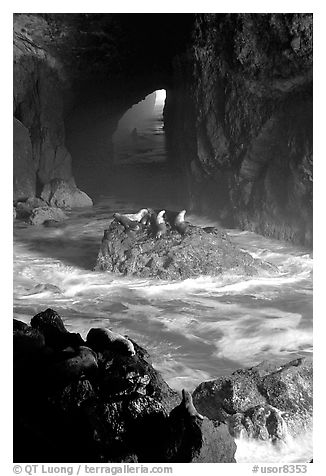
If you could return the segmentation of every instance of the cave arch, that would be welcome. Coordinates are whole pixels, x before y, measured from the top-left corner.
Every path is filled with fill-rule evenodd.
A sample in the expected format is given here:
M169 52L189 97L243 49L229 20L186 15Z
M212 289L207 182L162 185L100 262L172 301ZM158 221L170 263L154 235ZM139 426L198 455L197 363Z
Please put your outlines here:
M145 99L149 95L158 90L166 90L168 95L172 84L164 78L155 78L148 82L142 77L133 79L132 83L115 84L109 81L92 81L76 86L75 100L67 111L65 120L66 132L66 144L73 158L73 173L77 183L87 193L92 193L89 177L90 172L96 175L96 180L105 181L105 177L110 174L114 165L114 150L112 138L118 126L120 120L128 110Z

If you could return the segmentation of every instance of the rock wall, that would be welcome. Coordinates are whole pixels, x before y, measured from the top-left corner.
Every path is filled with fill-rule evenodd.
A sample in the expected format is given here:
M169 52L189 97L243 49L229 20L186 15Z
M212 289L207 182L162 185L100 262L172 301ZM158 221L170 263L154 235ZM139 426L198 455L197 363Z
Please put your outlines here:
M169 141L181 161L186 165L189 178L191 204L194 209L212 213L228 226L239 226L265 235L311 245L312 241L312 14L197 14L192 48L175 63L175 91L166 107L165 114L167 125L166 130L173 136Z
M13 129L14 138L13 145L13 149L14 155L13 159L14 175L14 200L23 200L29 197L33 197L35 193L36 183L36 173L34 163L33 161L32 146L28 130L21 122L14 118Z
M25 159L25 168L30 170L29 175L34 174L33 182L29 191L29 196L35 195L40 187L56 177L69 181L72 177L71 157L65 146L65 132L63 116L63 91L68 85L63 66L57 58L45 46L45 41L49 36L51 30L45 19L31 15L16 15L14 19L14 117L23 124L29 133L32 149L33 169L30 165L30 160ZM16 182L22 174L16 165L18 161L15 148L14 153L14 194L18 194ZM16 133L13 140L17 141Z

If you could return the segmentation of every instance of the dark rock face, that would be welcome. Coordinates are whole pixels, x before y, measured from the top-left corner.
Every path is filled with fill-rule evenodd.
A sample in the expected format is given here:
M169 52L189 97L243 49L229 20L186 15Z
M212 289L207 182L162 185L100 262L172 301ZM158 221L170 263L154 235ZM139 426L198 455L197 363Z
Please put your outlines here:
M230 376L220 378L216 380L202 383L196 388L193 394L194 402L199 412L211 419L226 421L233 436L237 437L241 434L251 438L266 440L270 439L274 441L282 440L288 432L293 436L312 426L312 360L299 359L281 366L264 363L249 369L236 371Z
M249 254L242 251L233 244L225 233L216 228L202 228L189 225L185 234L181 235L176 231L169 231L158 239L154 238L151 226L143 226L138 231L126 230L115 218L107 230L105 230L95 269L115 272L128 275L166 279L183 279L205 275L217 276L225 272L237 274L255 275L265 271L275 272L274 268L270 265L254 259Z
M14 200L23 200L35 195L36 181L36 175L35 166L33 161L32 146L28 130L21 122L14 118L14 132L13 155L13 178L14 182L13 187L13 196Z
M103 329L103 334L91 330L86 346L79 334L68 333L59 315L50 308L32 318L31 327L17 320L14 323L14 462L26 461L53 462L235 462L234 457L236 446L225 424L202 419L194 409L190 394L180 402L180 396L170 388L151 364L147 352L132 341L134 353L126 353L124 348L112 347L112 339L102 339L107 330Z
M239 226L266 235L308 245L312 245L312 14L197 14L193 45L187 56L181 58L175 64L175 81L182 93L168 97L165 113L166 129L170 134L169 142L175 156L186 164L191 182L192 206L202 211L209 211L229 226Z
M30 136L32 161L34 165L26 175L26 180L34 171L34 179L28 190L28 196L35 196L38 192L36 184L45 184L55 177L67 180L72 179L71 157L65 145L65 132L63 112L63 97L69 82L59 55L47 47L51 37L51 28L47 21L39 15L19 14L14 16L14 117L20 121L28 131ZM19 135L15 128L14 133L14 142L18 141ZM24 198L20 196L16 198Z
M67 331L61 318L56 312L51 309L48 309L34 316L31 320L31 324L32 328L39 330L44 336L46 344L56 350L63 349L69 347L76 348L80 346L83 346L84 342L79 333L71 333Z

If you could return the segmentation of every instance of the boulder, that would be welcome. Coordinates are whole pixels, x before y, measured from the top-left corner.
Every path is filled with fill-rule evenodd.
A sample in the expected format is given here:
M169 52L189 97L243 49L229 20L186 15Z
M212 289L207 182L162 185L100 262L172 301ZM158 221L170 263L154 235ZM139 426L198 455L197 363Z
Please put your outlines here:
M312 360L300 358L283 365L273 365L266 362L249 369L235 371L231 376L221 377L215 380L201 383L193 393L194 402L199 412L211 419L215 419L227 422L229 426L231 434L236 437L243 436L274 441L284 439L287 433L295 436L312 425L312 411L313 407L312 388Z
M69 347L75 349L85 344L79 333L71 333L66 329L62 320L57 312L49 308L44 311L37 314L31 320L31 325L33 329L36 329L44 334L46 345L56 350L60 350Z
M24 201L18 201L15 206L16 208L17 218L22 219L28 218L31 215L34 208L44 207L48 206L46 202L43 200L39 198L35 197L31 197Z
M33 158L32 145L29 132L28 130L18 119L14 118L13 131L13 192L14 200L23 200L29 197L33 197L35 195L36 187L36 172Z
M115 218L107 230L105 230L97 260L95 270L113 272L125 275L130 275L142 277L151 277L172 280L178 280L197 277L204 275L217 276L223 273L252 276L261 274L265 272L275 272L275 268L268 264L254 258L231 242L226 233L215 227L205 228L189 225L185 234L182 235L175 230L170 230L158 239L154 237L151 225L139 225L137 231L127 229Z
M90 348L81 345L76 351L70 348L56 355L57 362L52 363L48 368L46 377L50 388L57 387L64 385L68 385L73 382L77 381L82 377L90 378L96 375L98 368L96 355Z
M62 179L54 179L47 183L44 187L41 194L41 197L52 206L64 208L74 208L89 207L93 205L91 198L85 193L79 190L73 181L66 181Z
M60 208L56 207L43 206L43 207L34 208L31 213L29 217L29 223L33 225L40 225L47 221L52 220L58 222L65 220L67 217L66 215Z
M224 462L236 462L234 457L236 449L236 445L233 438L229 433L227 425L221 422L209 420L198 413L192 401L191 395L187 392L183 391L183 398L180 404L172 410L169 417L170 433L169 441L171 445L169 449L169 455L171 462L186 462L201 463Z

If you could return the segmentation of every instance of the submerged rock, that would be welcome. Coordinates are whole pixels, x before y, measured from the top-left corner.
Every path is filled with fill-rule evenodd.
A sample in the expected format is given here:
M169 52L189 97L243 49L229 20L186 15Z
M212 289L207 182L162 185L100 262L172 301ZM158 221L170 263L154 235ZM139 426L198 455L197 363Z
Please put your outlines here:
M181 235L178 231L172 229L158 239L153 232L151 225L139 225L139 231L128 230L115 219L105 231L95 268L97 270L114 272L122 274L143 277L151 277L176 280L196 277L204 275L217 276L226 272L230 274L254 276L265 271L276 271L273 266L256 259L232 243L226 233L215 227L205 228L189 225L185 233Z
M242 435L263 440L270 440L274 441L284 439L287 433L294 436L311 427L312 423L313 398L312 393L312 360L301 358L280 366L264 363L252 368L234 372L231 376L221 377L215 380L201 383L195 390L193 394L194 403L202 414L212 419L224 420L228 423L231 434L236 437Z
M31 213L29 219L29 223L33 225L40 225L47 221L51 220L55 220L57 222L62 221L67 218L66 214L60 208L56 207L43 206L43 207L34 208Z

